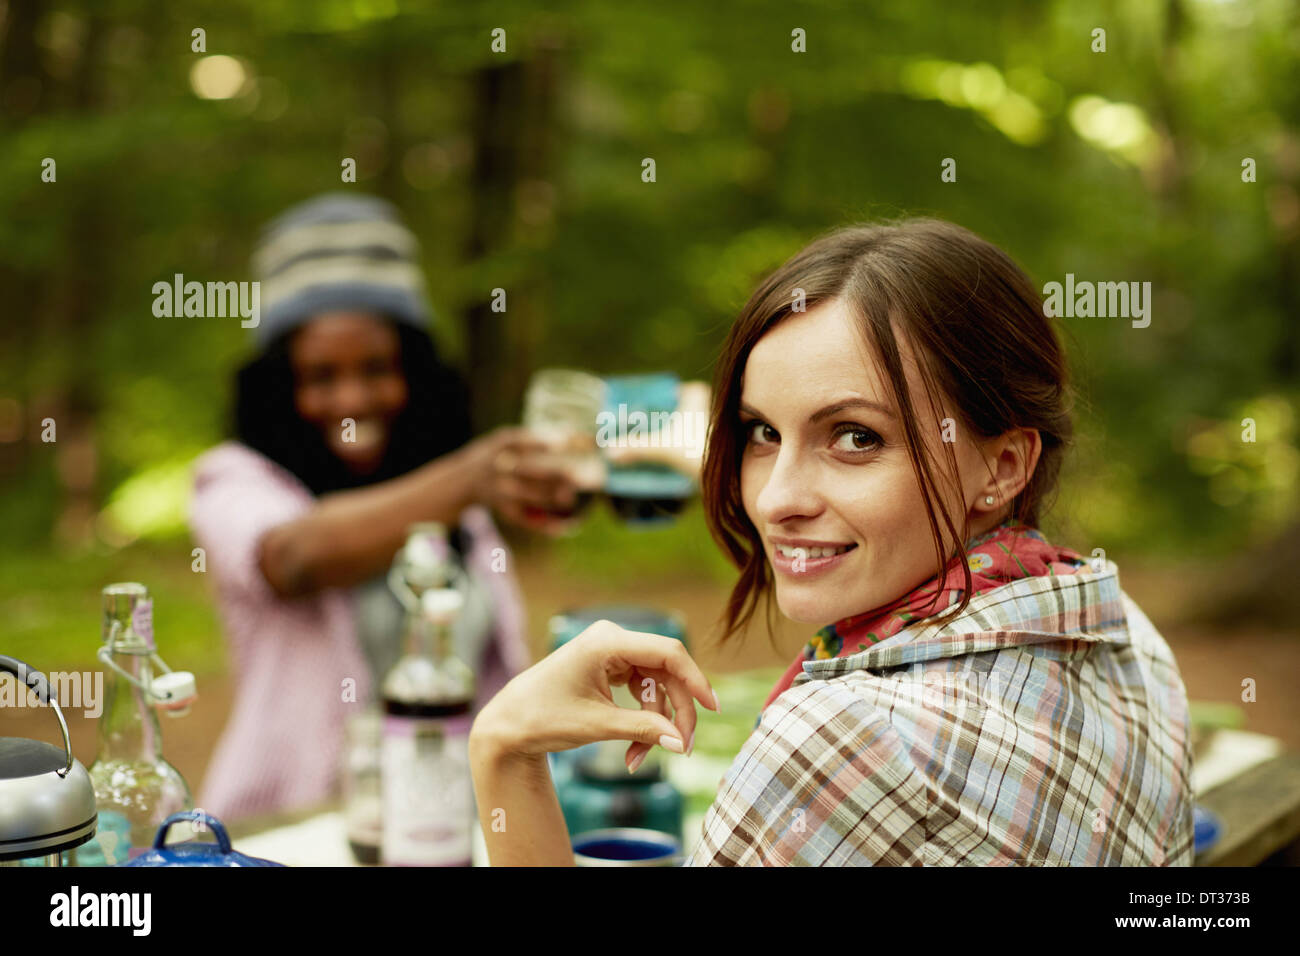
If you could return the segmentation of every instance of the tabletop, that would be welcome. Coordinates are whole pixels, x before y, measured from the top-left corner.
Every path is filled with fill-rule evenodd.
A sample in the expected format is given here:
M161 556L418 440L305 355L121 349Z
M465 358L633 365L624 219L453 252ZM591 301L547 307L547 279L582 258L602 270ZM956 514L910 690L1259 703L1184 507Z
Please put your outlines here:
M1249 865L1300 839L1300 754L1285 753L1282 742L1273 737L1236 730L1219 730L1211 734L1197 754L1192 779L1198 804L1216 813L1224 826L1218 843L1197 857L1196 866ZM237 820L226 827L239 852L295 866L351 866L356 865L347 844L342 803L334 801L297 810ZM698 753L689 759L668 754L664 764L669 780L685 794L713 791L729 765L726 761ZM698 811L685 814L686 854L692 852L699 838L704 814ZM482 833L475 821L472 858L475 866L488 865Z

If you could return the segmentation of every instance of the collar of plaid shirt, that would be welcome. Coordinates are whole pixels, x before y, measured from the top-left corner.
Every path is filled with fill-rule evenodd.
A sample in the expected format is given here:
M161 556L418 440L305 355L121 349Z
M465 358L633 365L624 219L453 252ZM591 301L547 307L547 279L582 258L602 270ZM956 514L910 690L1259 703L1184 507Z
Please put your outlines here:
M954 558L946 568L942 586L935 576L886 606L844 619L820 629L780 678L764 704L764 709L793 684L809 662L854 655L896 634L928 616L923 610L933 607L936 614L960 601L965 585L960 558ZM966 542L967 562L971 572L972 597L1024 577L1075 573L1085 562L1076 552L1050 544L1039 531L1009 518L993 529ZM936 590L943 591L936 602Z

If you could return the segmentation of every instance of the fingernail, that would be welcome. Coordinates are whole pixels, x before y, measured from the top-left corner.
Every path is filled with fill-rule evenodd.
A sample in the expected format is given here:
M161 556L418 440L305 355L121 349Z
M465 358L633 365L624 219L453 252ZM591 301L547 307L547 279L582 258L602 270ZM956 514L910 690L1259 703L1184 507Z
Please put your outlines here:
M693 731L687 746L686 754L689 755L693 752L694 741L695 737L695 733Z
M720 714L720 705L717 693L715 688L714 692L715 704L715 712Z
M632 761L628 769L629 774L633 774L639 767L642 763L648 752L648 750L637 755Z
M682 743L679 738L668 735L661 735L659 742L660 746L666 749L679 754L683 754L683 748Z

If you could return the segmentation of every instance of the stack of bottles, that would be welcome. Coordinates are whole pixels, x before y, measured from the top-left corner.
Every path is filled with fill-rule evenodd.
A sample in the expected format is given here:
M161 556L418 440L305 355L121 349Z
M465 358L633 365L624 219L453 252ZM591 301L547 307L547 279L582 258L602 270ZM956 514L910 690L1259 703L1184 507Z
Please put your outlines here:
M413 525L390 570L389 585L404 607L403 653L381 682L377 720L354 722L345 787L348 840L355 858L361 863L406 866L470 866L476 815L468 759L468 739L476 690L474 671L457 656L453 637L458 616L463 606L463 574L452 557L445 527L435 522Z

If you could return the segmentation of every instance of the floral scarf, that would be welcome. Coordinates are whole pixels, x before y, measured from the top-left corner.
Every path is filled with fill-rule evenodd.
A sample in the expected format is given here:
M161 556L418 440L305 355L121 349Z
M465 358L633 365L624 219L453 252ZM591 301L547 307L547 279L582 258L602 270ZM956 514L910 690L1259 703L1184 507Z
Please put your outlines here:
M959 558L954 558L945 570L942 586L943 593L935 603L937 577L933 577L902 597L882 607L843 619L820 629L782 676L763 705L764 709L786 690L801 672L804 661L851 655L896 634L911 624L918 623L928 616L919 612L934 603L932 616L960 602L965 586ZM1023 577L1076 573L1086 563L1075 551L1052 545L1034 528L1009 518L997 527L968 541L966 547L972 583L972 597Z

